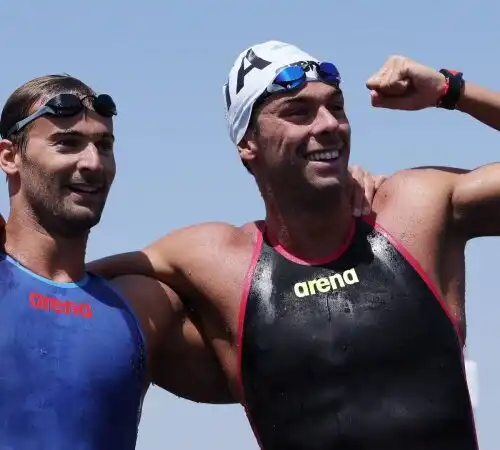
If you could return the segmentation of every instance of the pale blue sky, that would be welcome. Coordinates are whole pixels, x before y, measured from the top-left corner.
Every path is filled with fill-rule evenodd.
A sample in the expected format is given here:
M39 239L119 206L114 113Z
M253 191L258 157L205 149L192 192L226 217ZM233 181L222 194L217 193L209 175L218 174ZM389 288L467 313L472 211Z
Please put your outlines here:
M347 110L353 128L352 161L380 174L389 174L401 168L426 164L452 165L470 168L496 160L499 156L500 135L457 112L433 111L406 113L371 109L364 82L393 52L409 56L431 66L463 69L466 78L499 90L500 56L498 52L500 3L493 0L470 2L455 0L404 2L392 0L338 2L318 0L314 2L269 1L233 2L217 0L202 2L118 1L2 0L2 52L0 98L2 104L14 88L33 77L52 73L67 72L82 79L97 90L113 94L120 112L116 122L118 175L101 224L93 231L88 253L89 259L137 248L180 226L208 220L225 220L236 224L262 217L262 202L252 180L241 165L226 132L221 87L237 54L252 44L272 39L292 42L321 59L335 61L342 75ZM496 327L500 314L497 261L500 254L499 238L471 242L467 250L468 266L467 288L470 355L479 363L481 393L477 419L481 450L497 450L498 439L496 408L500 401L499 331ZM153 389L146 398L138 450L183 449L251 450L257 447L240 406L200 406ZM0 211L8 213L7 193L0 198Z

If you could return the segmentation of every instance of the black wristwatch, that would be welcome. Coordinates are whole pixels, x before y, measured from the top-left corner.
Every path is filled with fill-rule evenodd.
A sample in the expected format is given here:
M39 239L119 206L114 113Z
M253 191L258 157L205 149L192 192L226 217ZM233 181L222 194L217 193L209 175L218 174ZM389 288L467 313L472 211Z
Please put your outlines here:
M446 109L450 110L454 110L456 107L464 88L465 82L463 78L463 73L446 69L442 69L438 71L446 77L446 86L445 91L443 95L439 101L437 107Z

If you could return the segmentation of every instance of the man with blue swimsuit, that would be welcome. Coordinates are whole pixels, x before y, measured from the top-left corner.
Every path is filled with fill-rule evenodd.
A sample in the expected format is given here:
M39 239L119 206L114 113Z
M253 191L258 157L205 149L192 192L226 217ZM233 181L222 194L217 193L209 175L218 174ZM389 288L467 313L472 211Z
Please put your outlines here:
M111 96L96 94L79 80L68 76L46 76L28 82L16 90L7 101L1 116L0 166L6 174L11 208L10 217L6 227L5 252L0 254L0 358L0 449L109 449L132 450L135 446L142 393L145 383L145 343L136 317L119 294L99 277L85 272L84 257L89 230L99 222L115 172L113 125L112 117L117 113Z

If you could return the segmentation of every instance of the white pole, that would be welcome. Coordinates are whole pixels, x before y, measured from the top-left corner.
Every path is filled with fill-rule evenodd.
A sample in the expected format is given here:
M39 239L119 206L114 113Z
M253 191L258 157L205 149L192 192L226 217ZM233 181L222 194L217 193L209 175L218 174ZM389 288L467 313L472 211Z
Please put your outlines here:
M475 410L478 406L479 402L479 389L478 368L477 364L474 360L469 359L465 355L465 367L468 386L472 405Z

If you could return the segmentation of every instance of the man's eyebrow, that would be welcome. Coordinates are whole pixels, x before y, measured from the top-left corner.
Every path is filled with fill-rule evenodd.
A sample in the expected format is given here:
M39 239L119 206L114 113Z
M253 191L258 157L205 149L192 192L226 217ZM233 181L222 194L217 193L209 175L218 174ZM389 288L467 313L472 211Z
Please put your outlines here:
M307 94L300 93L295 96L285 96L281 98L277 99L275 104L277 107L281 106L285 106L297 104L302 104L306 102L315 101L317 100L317 97ZM343 101L343 95L342 91L338 90L328 95L327 101Z
M66 137L84 138L88 138L88 135L79 131L71 129L65 130L59 130L55 132L50 135L50 139L54 140ZM103 132L97 133L92 134L92 138L100 138L109 139L115 142L115 138L113 134L109 132Z
M286 96L276 100L275 107L291 106L303 104L310 100L311 98L307 96L302 96L298 97L292 96Z

